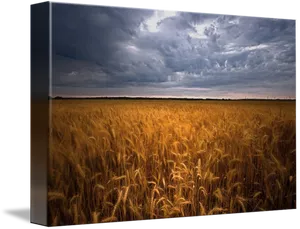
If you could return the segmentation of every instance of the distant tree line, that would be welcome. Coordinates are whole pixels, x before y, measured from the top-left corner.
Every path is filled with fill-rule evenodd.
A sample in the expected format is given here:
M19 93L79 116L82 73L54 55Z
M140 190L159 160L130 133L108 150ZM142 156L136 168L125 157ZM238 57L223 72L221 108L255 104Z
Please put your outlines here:
M200 100L201 101L205 100L212 101L212 100L219 101L294 101L297 99L286 98L288 99L270 98L265 99L249 98L236 99L222 98L219 99L215 98L183 98L163 97L129 97L125 96L115 97L107 97L109 96L103 97L67 97L57 96L53 97L49 96L49 99L60 100L76 100L80 99L80 100L84 99L95 100L191 100L196 101Z

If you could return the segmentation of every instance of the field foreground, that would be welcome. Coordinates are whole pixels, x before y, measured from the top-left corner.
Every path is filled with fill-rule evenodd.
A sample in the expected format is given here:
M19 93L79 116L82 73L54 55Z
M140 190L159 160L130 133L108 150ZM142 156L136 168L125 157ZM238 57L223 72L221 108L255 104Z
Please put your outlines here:
M50 148L48 172L48 220L50 225L62 225L188 216L284 209L296 208L296 124L295 101L177 101L133 100L54 100L52 107L52 125L50 131Z

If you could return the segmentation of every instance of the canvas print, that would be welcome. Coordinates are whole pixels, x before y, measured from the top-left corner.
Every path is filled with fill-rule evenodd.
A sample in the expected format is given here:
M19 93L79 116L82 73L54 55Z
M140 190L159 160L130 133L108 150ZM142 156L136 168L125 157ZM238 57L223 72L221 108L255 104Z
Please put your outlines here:
M296 209L296 147L295 20L198 13L74 4L51 3L51 76L49 98L50 125L49 132L47 215L49 226L66 225L210 215L290 209Z

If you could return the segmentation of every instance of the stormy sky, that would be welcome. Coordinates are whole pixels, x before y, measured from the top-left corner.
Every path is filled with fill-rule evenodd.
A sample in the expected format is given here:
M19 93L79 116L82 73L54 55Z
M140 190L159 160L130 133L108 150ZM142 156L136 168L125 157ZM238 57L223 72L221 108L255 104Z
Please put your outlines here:
M295 89L295 20L289 20L181 12L161 11L150 10L52 3L52 10L52 67L52 96L135 96L168 97L233 98L295 98L296 94Z

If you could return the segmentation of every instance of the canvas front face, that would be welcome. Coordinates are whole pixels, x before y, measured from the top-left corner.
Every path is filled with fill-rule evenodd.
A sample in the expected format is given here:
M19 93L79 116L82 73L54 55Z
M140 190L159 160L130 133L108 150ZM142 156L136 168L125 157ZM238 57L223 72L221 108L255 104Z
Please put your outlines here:
M296 209L296 191L295 58L295 20L290 20L154 10L51 3L51 58L50 123L48 169L48 224L53 225L65 225L180 217L287 209Z

